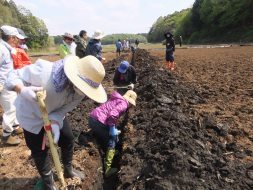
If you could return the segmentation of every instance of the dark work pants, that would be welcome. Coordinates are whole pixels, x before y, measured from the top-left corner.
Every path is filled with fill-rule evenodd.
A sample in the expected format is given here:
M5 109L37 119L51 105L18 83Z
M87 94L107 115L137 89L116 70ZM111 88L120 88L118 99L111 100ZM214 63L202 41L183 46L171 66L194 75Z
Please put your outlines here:
M106 151L108 149L114 149L118 141L118 137L116 136L110 136L109 133L109 126L107 126L103 124L97 120L91 117L89 117L88 124L94 134L95 135L98 142L103 149L104 150Z
M51 170L51 168L49 164L48 152L48 148L46 147L43 151L42 149L42 145L44 134L45 133L44 128L42 128L39 134L34 134L29 132L25 130L24 131L25 140L28 147L31 150L32 154L33 159L34 157L35 163L39 160L39 163L35 164L41 176L43 172L47 172ZM60 131L60 136L58 144L60 148L61 146L62 153L68 152L69 153L67 157L69 157L70 158L65 158L62 154L63 162L66 160L65 163L67 162L71 162L72 160L74 142L74 138L71 127L70 127L66 118L65 118L63 122L63 127Z

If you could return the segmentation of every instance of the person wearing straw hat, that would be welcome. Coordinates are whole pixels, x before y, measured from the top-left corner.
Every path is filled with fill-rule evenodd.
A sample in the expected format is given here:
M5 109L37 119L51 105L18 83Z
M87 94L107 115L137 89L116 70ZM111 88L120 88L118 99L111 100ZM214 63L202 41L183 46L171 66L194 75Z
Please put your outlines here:
M96 30L93 35L91 39L90 39L88 44L86 48L86 55L92 55L94 56L99 60L101 61L104 60L106 59L102 57L102 50L101 39L105 36L103 32L99 30Z
M89 117L89 126L92 130L102 148L106 153L104 161L105 171L105 177L109 177L117 172L117 169L111 167L112 163L115 153L115 147L118 140L118 136L120 132L116 127L117 121L122 114L126 113L130 106L131 105L136 105L137 94L133 90L128 90L122 97L118 92L114 91L107 102L92 110Z
M12 54L15 50L16 45L18 44L19 40L25 38L21 35L20 35L17 29L11 26L3 25L0 29L0 37L1 35L0 44L0 103L3 109L3 118L2 125L3 131L2 138L2 142L7 145L17 145L21 142L17 135L18 134L22 133L22 129L19 127L19 123L16 117L16 109L14 105L14 102L17 96L16 92L8 91L4 86L6 82L7 78L9 72L13 70L13 59Z
M15 90L18 94L15 104L17 109L17 117L24 131L24 135L27 146L30 149L38 171L42 178L46 190L51 190L56 188L54 184L53 175L50 165L50 161L48 157L48 148L42 149L44 134L43 121L36 99L36 92L42 90L42 89L46 91L46 97L45 102L51 125L54 142L61 147L61 156L64 169L64 174L65 178L74 177L84 178L83 173L73 169L72 164L74 137L70 126L65 116L67 112L73 110L82 100L86 96L98 103L104 103L107 99L107 95L101 83L105 75L105 70L101 62L93 56L87 56L81 59L76 56L69 55L63 60L52 62L40 59L33 64L25 67L21 69L10 72L7 80L6 85L9 90Z
M73 53L72 50L75 47L72 47L76 44L73 43L74 38L72 34L68 33L65 33L63 36L63 41L61 45L59 46L59 50L60 58L64 58L67 55L75 55L74 51Z

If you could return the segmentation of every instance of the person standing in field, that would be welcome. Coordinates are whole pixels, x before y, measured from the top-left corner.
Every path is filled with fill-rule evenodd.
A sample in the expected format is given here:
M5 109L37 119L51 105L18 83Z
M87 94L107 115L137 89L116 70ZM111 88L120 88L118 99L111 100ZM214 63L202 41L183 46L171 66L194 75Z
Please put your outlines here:
M3 119L2 123L3 131L3 135L2 140L4 144L9 145L16 145L20 144L20 139L15 135L22 133L22 129L19 127L19 123L16 117L16 107L14 106L14 102L17 96L17 93L12 91L7 90L5 86L7 79L8 73L14 70L14 68L12 55L15 50L15 48L18 44L20 39L24 39L24 37L20 34L16 28L9 26L5 25L0 28L0 37L1 35L0 44L0 103L3 110Z
M19 69L27 65L33 64L32 63L26 51L29 48L25 48L26 44L24 44L24 40L28 38L25 34L23 30L17 28L18 31L20 35L21 35L25 38L23 40L21 39L20 38L14 50L13 52L12 50L12 55L14 67L14 69Z
M179 39L180 47L182 46L182 36L180 35Z
M88 38L87 33L85 30L81 30L79 34L76 38L75 41L77 45L75 51L76 51L76 55L80 58L83 58L84 57L86 53L87 41Z
M72 46L74 45L73 42L74 39L72 34L68 33L65 33L63 36L63 41L61 45L60 44L59 49L60 56L62 59L67 55L71 55L69 54L76 55L75 54L75 53L73 54L73 50L72 52L73 47Z
M115 45L116 45L116 55L119 56L120 56L122 48L122 43L120 39L118 39L118 40Z
M86 97L88 97L98 103L103 103L107 101L107 95L101 83L105 75L105 71L101 62L93 56L86 56L81 59L76 56L68 55L64 59L54 62L50 62L45 60L39 59L33 64L27 66L20 69L11 71L6 82L6 87L10 90L16 91L18 94L15 104L17 109L17 117L24 131L24 135L26 144L31 151L31 154L44 185L44 190L55 190L57 189L54 183L53 173L47 147L42 148L45 133L44 124L36 97L36 91L46 90L45 104L51 124L50 129L53 136L54 143L59 145L61 149L61 158L64 170L64 177L69 178L76 177L80 179L84 179L84 173L74 169L72 164L74 149L74 138L71 126L67 119L66 114L71 111Z
M164 35L166 40L166 64L169 70L174 70L174 64L175 66L174 59L175 43L173 36L170 32L166 32Z
M102 48L101 39L105 36L102 31L98 30L96 30L93 35L88 44L86 48L86 55L91 55L95 56L98 60L102 61L103 60L104 62L105 58L103 57L102 56Z

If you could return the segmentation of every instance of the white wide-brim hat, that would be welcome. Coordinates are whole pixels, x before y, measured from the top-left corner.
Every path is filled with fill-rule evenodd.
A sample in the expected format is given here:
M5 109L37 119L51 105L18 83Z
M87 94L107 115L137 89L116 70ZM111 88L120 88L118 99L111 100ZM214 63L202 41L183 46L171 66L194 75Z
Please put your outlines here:
M135 106L136 106L136 104L137 94L132 90L128 90L123 96L129 103Z
M17 28L11 26L5 25L3 26L1 26L1 28L5 35L11 36L15 36L20 39L23 40L24 38L25 37L20 34L19 33Z
M93 35L92 38L95 39L101 39L106 35L100 30L96 30Z
M93 100L99 103L103 103L107 101L107 95L101 83L104 78L105 74L105 70L104 67L100 61L95 57L91 55L85 57L80 59L79 57L70 55L65 57L64 62L64 71L69 80L80 90L86 95Z

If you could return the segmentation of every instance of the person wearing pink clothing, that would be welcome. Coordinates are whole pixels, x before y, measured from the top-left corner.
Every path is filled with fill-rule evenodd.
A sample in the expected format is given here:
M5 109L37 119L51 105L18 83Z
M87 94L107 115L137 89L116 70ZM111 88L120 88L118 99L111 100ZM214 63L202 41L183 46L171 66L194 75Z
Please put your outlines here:
M123 96L115 91L111 95L109 100L103 104L96 108L91 111L89 118L89 126L97 139L99 144L106 150L105 163L104 162L105 168L105 176L108 177L116 173L118 169L114 168L110 168L115 154L115 147L118 140L118 136L121 131L116 128L117 121L120 117L124 113L129 109L130 105L136 105L136 100L137 96L135 92L129 89Z

